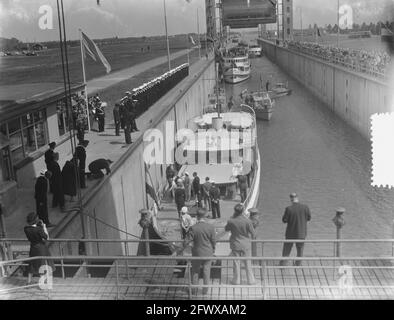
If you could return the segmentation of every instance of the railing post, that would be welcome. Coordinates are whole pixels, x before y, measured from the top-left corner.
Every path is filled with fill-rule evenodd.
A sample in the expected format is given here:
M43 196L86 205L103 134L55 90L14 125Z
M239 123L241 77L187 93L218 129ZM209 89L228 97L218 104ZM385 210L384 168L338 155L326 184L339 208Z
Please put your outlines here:
M267 273L266 262L262 260L261 261L261 262L263 270L263 289L263 300L266 300L267 298Z
M150 211L146 209L141 209L143 210L140 210L141 217L139 223L142 228L143 228L142 237L145 240L149 240L149 229L151 222L151 218ZM149 241L145 241L145 254L146 256L150 256L150 245Z
M187 261L187 270L186 270L188 274L188 290L189 300L193 299L192 298L192 290L191 286L192 282L191 267L191 262L189 261Z
M341 244L339 240L341 239L341 230L345 223L343 216L346 210L344 208L340 207L336 209L336 215L333 219L332 221L333 221L336 227L336 238L338 241L337 240L336 252L336 256L339 257L341 256Z
M115 265L116 277L116 289L117 293L116 295L116 299L119 300L119 276L118 265L118 261L115 261Z
M126 274L128 281L129 279L129 274L128 259L126 259L125 264L126 270ZM128 245L127 241L124 242L125 246L125 253L127 257L128 255Z

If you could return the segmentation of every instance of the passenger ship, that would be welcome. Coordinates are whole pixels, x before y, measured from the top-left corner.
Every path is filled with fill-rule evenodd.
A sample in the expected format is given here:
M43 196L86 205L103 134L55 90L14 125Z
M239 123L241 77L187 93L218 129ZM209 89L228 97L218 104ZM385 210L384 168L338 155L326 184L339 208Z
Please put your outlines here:
M189 119L187 138L183 143L182 154L184 161L177 174L180 178L187 172L191 178L192 173L197 172L201 185L205 183L205 178L209 177L211 182L215 182L220 191L220 197L221 217L214 219L211 215L206 221L215 226L218 240L227 240L229 235L223 230L227 220L231 218L235 204L242 203L237 188L238 175L247 176L248 186L248 193L246 199L242 202L245 209L245 215L248 215L248 210L255 207L258 199L260 180L260 158L257 135L256 115L254 109L244 104L232 107L231 111L221 113L219 108L205 108L202 115ZM158 238L175 241L181 240L180 225L171 218L159 218L154 220L154 228ZM186 204L189 208L189 212L193 217L197 212L196 199L194 198ZM228 244L220 244L215 252L227 252ZM169 242L170 247L177 247L176 242ZM184 255L189 255L188 249ZM195 136L190 136L192 131Z
M249 58L247 48L237 47L231 49L224 55L223 60L224 60L223 67L223 74L225 82L235 84L246 80L250 77L251 73L251 66Z

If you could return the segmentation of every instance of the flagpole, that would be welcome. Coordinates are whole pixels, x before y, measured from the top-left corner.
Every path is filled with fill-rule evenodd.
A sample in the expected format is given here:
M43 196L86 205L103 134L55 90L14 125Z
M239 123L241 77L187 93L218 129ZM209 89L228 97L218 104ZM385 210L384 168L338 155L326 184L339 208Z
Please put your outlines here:
M337 32L337 47L339 47L339 37L340 33L339 24L339 0L337 0L337 29L338 27Z
M198 36L199 52L199 57L201 60L201 43L200 39L199 24L199 10L197 7L197 30Z
M86 110L88 126L88 130L90 133L91 129L89 113L88 97L87 88L86 73L85 69L84 52L82 35L82 31L83 30L79 29L80 35L80 41L81 53L82 67L83 75L83 79L85 86L85 98Z
M164 12L165 28L166 36L167 50L168 66L169 70L171 70L171 66L170 51L169 45L168 30L167 23L166 6L166 0L163 0L164 4Z

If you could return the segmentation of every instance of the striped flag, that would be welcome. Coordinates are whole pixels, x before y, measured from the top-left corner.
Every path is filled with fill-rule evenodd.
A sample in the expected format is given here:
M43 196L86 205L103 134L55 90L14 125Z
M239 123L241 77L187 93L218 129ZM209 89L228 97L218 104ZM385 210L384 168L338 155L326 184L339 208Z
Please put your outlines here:
M107 74L111 71L111 67L107 60L102 53L95 43L85 34L81 31L81 33L82 37L81 37L84 50L83 49L84 55L83 60L86 56L86 52L94 61L97 61L97 58L102 62L106 69Z

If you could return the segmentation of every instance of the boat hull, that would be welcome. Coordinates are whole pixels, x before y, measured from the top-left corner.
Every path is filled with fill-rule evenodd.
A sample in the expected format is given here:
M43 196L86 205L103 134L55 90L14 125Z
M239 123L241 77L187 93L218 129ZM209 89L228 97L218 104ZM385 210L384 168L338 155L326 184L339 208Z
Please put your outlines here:
M235 84L242 82L250 78L250 74L246 74L248 75L224 75L224 79L226 83Z
M270 121L271 118L273 113L273 109L265 109L267 110L261 109L255 109L256 117L258 120L269 121Z

